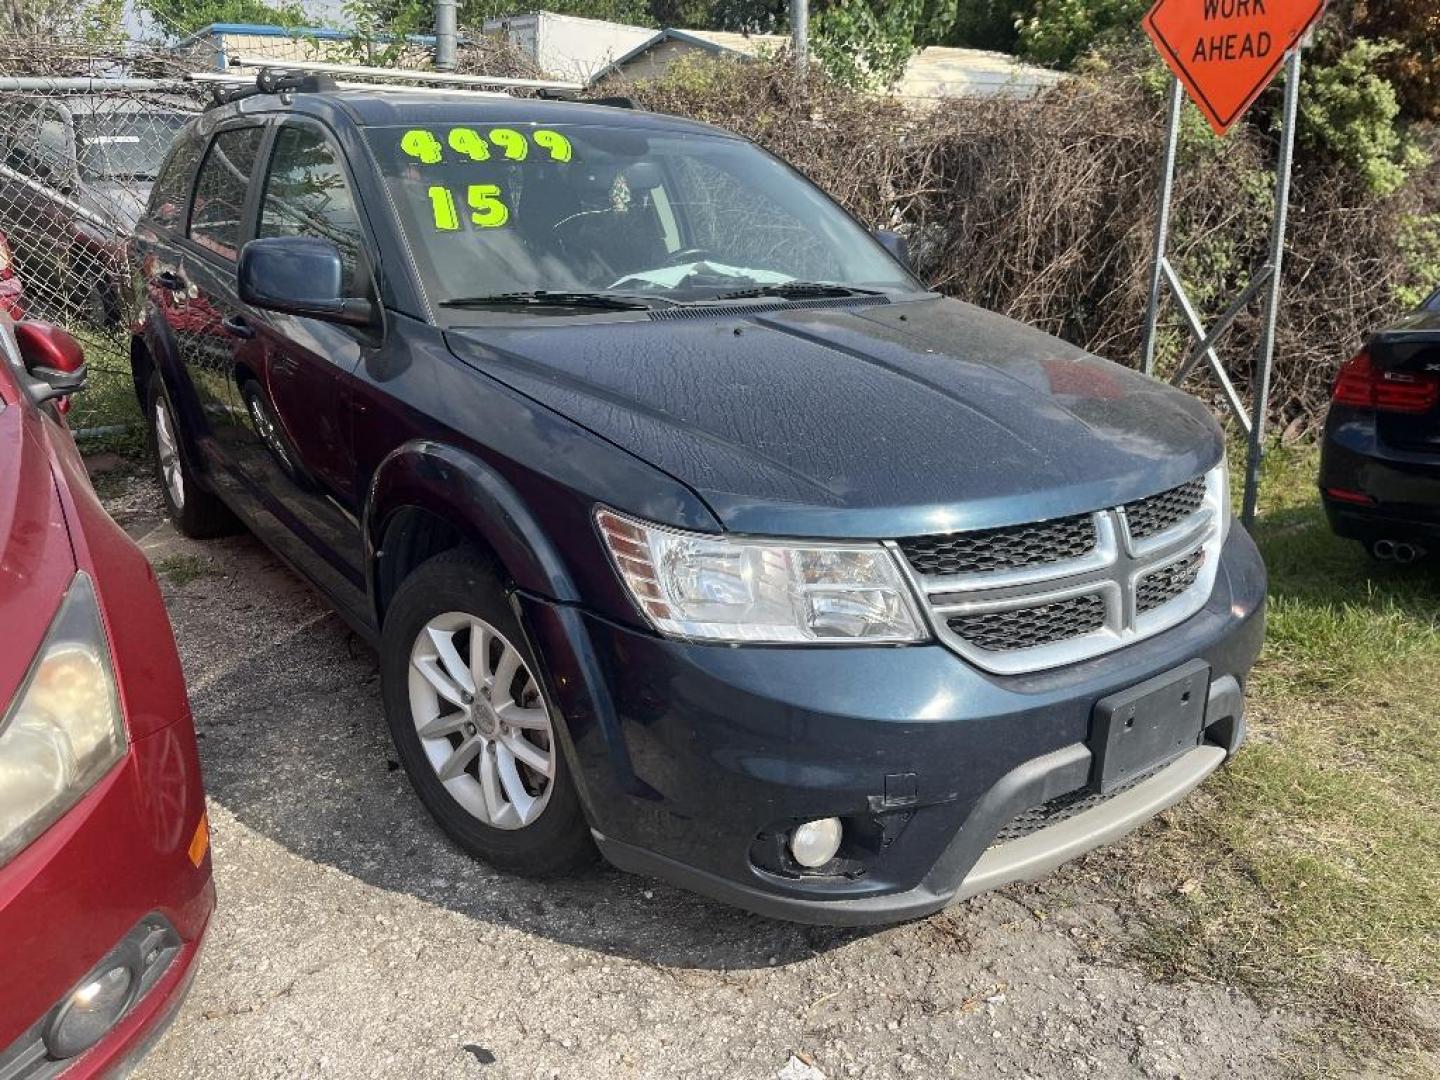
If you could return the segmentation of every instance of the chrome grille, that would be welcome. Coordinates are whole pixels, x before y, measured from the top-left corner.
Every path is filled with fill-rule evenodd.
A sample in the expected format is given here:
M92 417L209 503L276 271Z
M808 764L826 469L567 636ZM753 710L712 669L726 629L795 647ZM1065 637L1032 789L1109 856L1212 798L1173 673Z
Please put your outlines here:
M1194 584L1204 561L1205 553L1202 548L1158 570L1140 578L1136 591L1136 608L1139 613L1152 611L1180 595Z
M1224 478L1218 467L1205 475L1146 499L1089 513L1006 527L897 540L892 545L916 590L925 596L930 624L941 641L983 669L1000 674L1018 674L1077 662L1158 633L1201 609L1213 587L1226 516Z
M908 538L897 541L901 551L919 574L944 575L980 573L1048 564L1080 557L1094 549L1097 540L1093 514L1082 514L1032 524L934 536Z
M1099 595L1087 594L1041 605L988 612L949 619L948 626L960 637L980 648L990 651L1010 651L1037 647L1091 633L1103 628L1105 620L1105 603Z
M1203 503L1206 491L1206 482L1203 476L1167 491L1125 505L1124 510L1131 537L1137 540L1147 539L1175 526L1198 510Z

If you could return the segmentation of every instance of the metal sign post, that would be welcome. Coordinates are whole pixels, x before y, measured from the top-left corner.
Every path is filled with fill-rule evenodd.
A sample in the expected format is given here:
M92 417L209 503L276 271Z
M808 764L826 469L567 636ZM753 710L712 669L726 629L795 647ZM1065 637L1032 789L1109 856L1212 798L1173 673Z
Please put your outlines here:
M794 59L798 73L804 78L808 73L809 62L808 0L790 0L790 18Z
M1158 0L1143 21L1147 32L1175 76L1168 103L1168 130L1142 350L1143 371L1155 374L1157 329L1165 286L1172 294L1194 346L1170 377L1173 385L1182 385L1203 361L1218 383L1229 409L1248 438L1242 520L1247 527L1254 523L1278 317L1299 97L1302 49L1323 8L1323 0L1312 0L1272 14L1263 3L1240 0L1227 4L1193 0ZM1282 63L1286 66L1285 96L1276 173L1275 211L1266 261L1213 326L1207 328L1168 256L1169 230L1183 102L1187 91L1218 135L1224 135L1274 77ZM1264 292L1261 339L1255 360L1248 408L1228 374L1216 346L1237 317Z

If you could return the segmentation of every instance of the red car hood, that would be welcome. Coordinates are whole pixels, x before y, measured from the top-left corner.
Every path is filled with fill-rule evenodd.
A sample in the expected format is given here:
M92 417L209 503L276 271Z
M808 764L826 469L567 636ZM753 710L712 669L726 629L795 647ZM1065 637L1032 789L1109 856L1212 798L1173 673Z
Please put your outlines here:
M43 436L35 423L28 423L24 408L14 402L0 406L0 717L8 708L31 663L77 566Z

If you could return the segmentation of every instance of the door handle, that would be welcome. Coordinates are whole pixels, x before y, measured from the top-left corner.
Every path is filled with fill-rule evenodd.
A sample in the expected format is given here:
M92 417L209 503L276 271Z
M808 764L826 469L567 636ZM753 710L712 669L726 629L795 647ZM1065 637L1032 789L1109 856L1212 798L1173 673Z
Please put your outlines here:
M225 318L221 323L222 328L232 336L243 339L252 339L255 335L255 331L243 317L237 315Z
M161 271L153 276L150 280L150 285L173 292L184 291L187 287L185 280L177 273L170 271Z

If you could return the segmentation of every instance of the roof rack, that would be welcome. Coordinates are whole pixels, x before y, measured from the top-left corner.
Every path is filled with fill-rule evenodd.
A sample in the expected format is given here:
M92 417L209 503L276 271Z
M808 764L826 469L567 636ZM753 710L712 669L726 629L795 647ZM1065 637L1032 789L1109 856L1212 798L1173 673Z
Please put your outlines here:
M248 73L244 76L213 72L199 72L186 74L185 81L215 85L215 103L223 104L260 94L294 92L318 92L323 89L402 92L414 94L446 95L463 94L476 96L505 98L511 96L503 91L484 91L468 89L404 85L325 79L323 83L314 78L310 83L260 89L258 75L255 81L249 81Z
M217 106L228 104L248 97L266 94L289 93L318 93L338 89L338 84L327 76L288 72L273 72L262 69L252 85L236 84L236 80L196 73L188 75L191 82L214 83L212 94L212 105Z
M524 89L581 93L585 88L583 83L562 81L503 77L319 62L278 60L246 56L237 56L230 59L229 66L336 76L347 76L411 84L439 84L452 87L486 87L510 90Z

